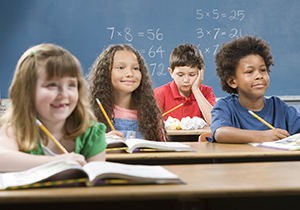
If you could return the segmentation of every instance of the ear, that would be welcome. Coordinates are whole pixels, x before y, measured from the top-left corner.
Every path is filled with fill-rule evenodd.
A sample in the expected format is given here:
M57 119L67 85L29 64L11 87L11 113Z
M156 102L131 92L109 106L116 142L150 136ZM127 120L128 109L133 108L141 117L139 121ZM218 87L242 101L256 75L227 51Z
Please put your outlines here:
M170 68L168 68L168 70L170 74L170 75L173 79L173 70Z
M236 80L234 76L231 76L227 78L226 81L226 82L228 85L229 86L234 89L238 88L237 87L237 85Z

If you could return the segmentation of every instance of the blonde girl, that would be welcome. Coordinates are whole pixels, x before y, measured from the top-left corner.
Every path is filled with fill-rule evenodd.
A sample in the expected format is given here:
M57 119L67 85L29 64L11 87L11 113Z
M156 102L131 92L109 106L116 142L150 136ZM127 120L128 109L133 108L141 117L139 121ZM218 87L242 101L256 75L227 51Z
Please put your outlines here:
M104 124L96 123L96 119L91 110L89 104L85 98L85 82L79 61L69 52L61 47L53 44L41 44L30 48L22 55L17 64L12 82L9 91L10 106L7 111L2 117L0 121L0 172L17 171L28 169L58 159L73 159L83 165L87 162L97 160L105 160L105 132L106 128ZM62 145L70 154L64 154L37 125L35 121L37 118Z

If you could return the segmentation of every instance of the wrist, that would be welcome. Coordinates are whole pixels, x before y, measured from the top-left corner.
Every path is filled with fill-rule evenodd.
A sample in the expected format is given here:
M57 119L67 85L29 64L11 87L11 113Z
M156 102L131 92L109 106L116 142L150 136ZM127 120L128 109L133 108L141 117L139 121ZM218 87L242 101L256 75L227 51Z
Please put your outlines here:
M193 93L197 91L200 91L199 87L192 87L192 89L191 89Z

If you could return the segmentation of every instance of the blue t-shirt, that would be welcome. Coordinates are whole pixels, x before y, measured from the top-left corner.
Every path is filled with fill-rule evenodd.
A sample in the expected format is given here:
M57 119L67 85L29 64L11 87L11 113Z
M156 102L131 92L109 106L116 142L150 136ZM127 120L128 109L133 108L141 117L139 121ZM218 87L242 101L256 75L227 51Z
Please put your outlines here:
M257 130L266 130L270 129L270 128L251 115L246 108L241 105L238 99L238 95L232 95L218 100L213 109L211 113L212 114L211 133L211 137L210 141L215 141L214 136L215 131L220 127L235 127L240 129ZM264 106L261 111L253 112L270 124L277 128L283 129L288 131L290 135L300 132L300 115L294 107L287 104L277 97L273 96L269 98L264 98Z

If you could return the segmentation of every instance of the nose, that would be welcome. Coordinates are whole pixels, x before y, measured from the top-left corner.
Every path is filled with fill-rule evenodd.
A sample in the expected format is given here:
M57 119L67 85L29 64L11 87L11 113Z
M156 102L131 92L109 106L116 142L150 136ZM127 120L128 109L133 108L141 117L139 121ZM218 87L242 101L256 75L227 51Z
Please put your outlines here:
M189 76L185 76L183 81L185 82L189 82Z
M133 70L131 69L127 69L126 72L126 77L132 77L133 75Z
M263 76L262 72L258 70L255 76L255 79L259 79L263 78Z
M58 97L62 98L66 98L67 96L67 87L61 86L58 88Z

